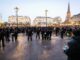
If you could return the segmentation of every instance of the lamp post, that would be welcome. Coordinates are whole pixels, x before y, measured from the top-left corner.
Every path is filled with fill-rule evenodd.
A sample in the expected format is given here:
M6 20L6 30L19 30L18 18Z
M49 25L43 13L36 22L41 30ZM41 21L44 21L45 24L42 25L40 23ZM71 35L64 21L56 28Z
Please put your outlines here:
M18 29L18 12L19 8L17 7L15 7L16 13L16 17L17 27Z
M46 28L47 26L47 14L48 10L45 10L45 14L46 20Z

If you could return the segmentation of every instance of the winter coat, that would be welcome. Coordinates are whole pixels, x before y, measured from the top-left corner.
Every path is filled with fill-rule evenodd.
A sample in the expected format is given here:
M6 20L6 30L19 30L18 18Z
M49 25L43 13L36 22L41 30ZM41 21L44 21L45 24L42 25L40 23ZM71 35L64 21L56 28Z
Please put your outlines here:
M76 37L72 37L71 41L68 42L68 46L69 48L64 51L67 56L68 56L68 60L80 60L80 37L78 36L74 36Z

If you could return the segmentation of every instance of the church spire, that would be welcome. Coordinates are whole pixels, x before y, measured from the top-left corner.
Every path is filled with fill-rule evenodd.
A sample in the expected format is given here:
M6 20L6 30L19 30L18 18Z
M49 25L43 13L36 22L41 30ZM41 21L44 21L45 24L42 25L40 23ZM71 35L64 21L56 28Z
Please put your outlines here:
M68 7L66 19L68 22L71 18L71 14L70 7L70 3L68 3Z
M68 9L67 13L70 13L70 3L68 3Z

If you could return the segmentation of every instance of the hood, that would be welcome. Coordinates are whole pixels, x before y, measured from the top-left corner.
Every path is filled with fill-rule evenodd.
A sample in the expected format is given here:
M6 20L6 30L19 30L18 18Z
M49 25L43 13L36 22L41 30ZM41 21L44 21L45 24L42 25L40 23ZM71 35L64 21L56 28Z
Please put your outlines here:
M80 36L76 36L72 37L73 39L79 42L80 42Z

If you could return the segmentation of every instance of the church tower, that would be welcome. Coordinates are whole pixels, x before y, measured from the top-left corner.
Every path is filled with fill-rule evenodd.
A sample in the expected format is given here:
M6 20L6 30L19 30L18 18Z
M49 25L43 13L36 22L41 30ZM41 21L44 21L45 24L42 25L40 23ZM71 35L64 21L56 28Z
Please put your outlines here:
M68 8L66 17L65 22L70 22L71 18L71 14L70 7L70 3L68 3Z

